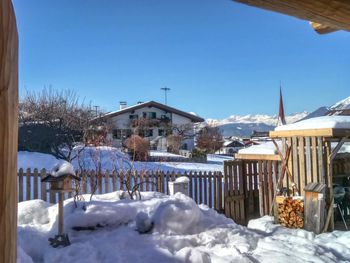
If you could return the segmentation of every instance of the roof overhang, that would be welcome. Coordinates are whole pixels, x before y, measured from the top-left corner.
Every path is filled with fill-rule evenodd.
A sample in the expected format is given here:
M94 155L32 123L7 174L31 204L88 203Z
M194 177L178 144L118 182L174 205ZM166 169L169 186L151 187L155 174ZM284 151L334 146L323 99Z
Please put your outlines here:
M315 31L321 34L325 34L339 30L343 30L350 31L350 1L344 0L233 0L233 1L242 3L260 8L285 14L306 20L311 21L311 25Z

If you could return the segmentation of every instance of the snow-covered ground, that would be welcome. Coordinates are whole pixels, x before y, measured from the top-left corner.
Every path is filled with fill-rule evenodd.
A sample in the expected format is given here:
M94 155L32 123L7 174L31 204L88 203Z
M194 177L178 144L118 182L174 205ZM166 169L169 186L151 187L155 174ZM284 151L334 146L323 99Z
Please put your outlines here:
M149 171L180 172L182 173L186 171L198 172L200 171L223 172L223 161L233 158L216 155L209 155L207 163L172 162L132 162L127 155L115 148L109 147L88 147L79 153L79 157L74 159L72 163L75 169L79 169L80 168L90 170L96 170L100 163L102 170L125 170L134 169L140 171ZM51 170L53 167L59 160L52 155L34 152L28 152L20 151L18 154L18 168L43 169Z
M265 217L249 222L248 228L236 224L231 220L202 205L197 206L193 200L179 193L173 196L168 196L153 192L142 193L142 200L137 201L126 199L120 200L121 192L115 192L108 194L95 196L92 202L78 204L77 208L71 199L65 201L65 227L71 242L70 246L63 248L53 248L49 246L48 239L57 233L57 205L51 205L41 200L34 200L19 203L18 212L18 262L24 263L31 262L87 262L191 262L195 263L206 262L290 262L294 263L303 262L350 262L350 232L341 232L337 231L317 236L307 231L287 229L277 225L272 225L272 217ZM75 231L71 227L94 227L96 230L82 231Z

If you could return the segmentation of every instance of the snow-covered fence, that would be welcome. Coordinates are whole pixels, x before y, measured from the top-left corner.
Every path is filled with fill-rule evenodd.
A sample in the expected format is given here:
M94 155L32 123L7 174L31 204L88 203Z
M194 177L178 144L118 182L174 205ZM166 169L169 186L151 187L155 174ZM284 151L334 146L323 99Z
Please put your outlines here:
M126 182L130 183L130 187L140 183L139 191L154 191L169 194L168 181L174 181L177 177L184 176L188 176L190 180L190 196L199 204L205 204L219 211L223 211L223 174L220 172L196 172L182 173L155 171L143 172L119 172L115 171L111 172L107 171L97 175L95 170L76 173L82 179L79 183L80 194L89 194L92 192L99 194L107 193L119 190L126 190ZM57 196L53 193L48 193L49 184L40 180L46 176L46 170L30 169L25 170L21 168L18 173L18 198L19 202L27 200L40 199L53 203L57 203ZM72 197L73 193L65 193L65 199Z

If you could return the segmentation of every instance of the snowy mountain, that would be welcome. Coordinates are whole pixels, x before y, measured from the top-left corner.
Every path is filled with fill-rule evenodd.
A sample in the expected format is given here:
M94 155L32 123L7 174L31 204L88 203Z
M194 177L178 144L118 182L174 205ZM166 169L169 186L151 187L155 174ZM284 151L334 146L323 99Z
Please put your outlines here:
M277 115L273 115L275 116L256 114L258 115L244 115L246 116L233 115L227 118L221 120L211 119L207 119L206 122L209 126L219 127L225 137L231 136L244 137L249 137L254 131L268 131L274 129L277 123ZM329 107L325 106L321 107L310 113L305 111L300 113L296 113L286 116L286 123L293 123L297 121L316 117L323 116L330 110L350 109L350 96L342 100Z
M325 106L319 108L309 114L302 119L303 120L311 118L323 116L330 110L339 110L350 109L350 96L340 101L329 107Z
M223 120L209 119L205 122L210 126L219 127L219 128L225 137L230 136L245 137L249 137L254 131L268 131L274 129L277 123L277 115L272 116L268 115L261 115L259 114L255 115L244 115L246 116L233 115ZM300 113L296 113L286 116L287 123L293 123L303 118L309 114L306 112L302 112Z
M350 96L336 103L332 106L331 105L330 109L335 110L337 109L338 110L350 109Z

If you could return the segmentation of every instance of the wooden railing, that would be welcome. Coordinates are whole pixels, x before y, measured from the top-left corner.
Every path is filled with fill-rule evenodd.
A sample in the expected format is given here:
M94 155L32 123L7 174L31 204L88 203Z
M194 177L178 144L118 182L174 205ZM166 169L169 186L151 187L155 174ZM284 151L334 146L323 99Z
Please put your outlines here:
M119 190L126 190L126 181L132 189L135 184L140 184L139 191L154 191L169 194L168 181L174 181L177 177L184 176L188 176L190 180L190 197L194 199L198 204L204 204L221 212L223 209L223 176L221 172L200 172L180 173L155 171L143 173L133 172L110 172L108 171L98 174L94 170L79 172L77 174L81 179L78 186L80 194L91 194L92 191L98 194L108 193ZM30 169L24 170L19 168L18 177L18 202L35 199L41 199L53 203L57 203L58 197L54 194L48 192L49 187L49 183L41 182L41 179L47 176L46 170ZM72 197L75 193L65 193L65 199ZM72 188L77 188L74 184Z

